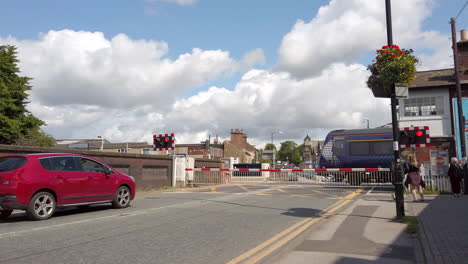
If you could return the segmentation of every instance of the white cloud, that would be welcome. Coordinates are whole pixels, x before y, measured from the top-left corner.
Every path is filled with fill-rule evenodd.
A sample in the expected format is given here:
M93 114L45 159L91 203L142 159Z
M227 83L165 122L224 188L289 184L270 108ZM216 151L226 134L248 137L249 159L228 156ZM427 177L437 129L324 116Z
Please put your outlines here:
M238 63L234 61L226 51L193 49L191 53L182 54L175 61L165 57L169 51L167 43L148 40L133 40L122 33L110 39L106 39L102 33L98 32L93 33L81 31L61 30L63 31L50 31L35 41L25 41L13 39L0 39L0 42L4 42L18 46L19 57L23 74L33 77L34 99L46 105L65 105L70 104L99 105L109 107L131 107L147 104L154 104L164 108L177 97L182 95L192 88L204 85L209 81L238 69Z
M248 52L243 56L242 63L242 68L246 69L250 69L256 66L261 66L265 64L266 62L266 58L263 49L258 48Z
M252 69L246 72L234 87L210 87L186 98L182 96L194 88L209 85L210 81L235 71L264 64L266 59L262 48L247 52L239 63L234 61L226 51L195 49L172 60L167 57L169 50L167 43L149 40L133 40L122 34L107 40L102 33L78 32L68 30L47 32L38 40L21 41L9 38L0 41L18 45L22 72L34 78L30 110L50 125L45 130L58 138L77 138L102 136L112 141L150 141L153 133L176 133L178 143L196 143L216 134L227 140L231 128L242 128L248 133L250 143L261 145L269 141L272 131L280 130L286 132L275 137L277 142L287 140L302 140L307 133L314 138L321 138L332 129L365 127L364 118L369 118L372 127L390 122L389 99L375 99L365 84L368 74L365 65L355 63L386 42L383 1L353 0L333 0L318 11L317 15L311 22L299 21L285 37L278 51L279 59L277 68L269 70ZM431 0L393 0L395 42L401 46L415 49L423 62L421 68L448 67L450 63L450 39L439 32L422 30L421 24L430 13Z
M279 57L278 69L291 72L295 76L302 78L315 75L332 63L340 62L351 63L369 52L387 43L386 36L386 26L384 1L352 0L332 0L329 4L320 8L316 17L309 22L299 20L288 34L284 38L278 51ZM449 62L450 41L447 36L438 32L422 30L422 23L430 14L432 6L432 0L393 0L392 6L394 42L405 48L413 48L422 59L422 67L431 66L446 67Z

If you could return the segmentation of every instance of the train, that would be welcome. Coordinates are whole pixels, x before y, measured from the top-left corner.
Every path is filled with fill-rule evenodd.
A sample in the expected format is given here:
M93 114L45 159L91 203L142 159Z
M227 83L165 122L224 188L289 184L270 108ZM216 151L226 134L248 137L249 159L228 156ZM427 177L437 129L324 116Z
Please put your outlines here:
M324 145L319 161L320 168L391 168L394 158L393 153L393 133L391 128L371 128L369 129L363 129L335 130L330 132L325 138Z

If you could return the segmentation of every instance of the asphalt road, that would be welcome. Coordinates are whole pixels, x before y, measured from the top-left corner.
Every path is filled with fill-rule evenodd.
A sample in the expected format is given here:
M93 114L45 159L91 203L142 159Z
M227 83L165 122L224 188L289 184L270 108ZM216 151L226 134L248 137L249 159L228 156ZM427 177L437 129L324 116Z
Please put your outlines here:
M70 209L58 212L48 221L29 221L23 213L14 214L10 219L0 222L0 263L165 263L226 263L246 252L300 221L318 214L325 208L342 200L355 189L323 189L299 186L267 186L240 185L236 186L207 188L185 191L155 192L134 200L131 207L119 210L104 206L94 206L87 209Z

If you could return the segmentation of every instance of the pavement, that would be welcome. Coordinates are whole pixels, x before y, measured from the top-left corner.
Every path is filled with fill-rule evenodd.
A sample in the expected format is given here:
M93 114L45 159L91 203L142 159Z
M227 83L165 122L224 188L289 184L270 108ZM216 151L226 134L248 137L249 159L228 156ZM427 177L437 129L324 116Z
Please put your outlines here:
M300 243L294 247L292 251L286 252L277 259L276 264L329 263L381 263L404 264L415 263L416 256L415 251L415 238L406 233L406 225L395 220L395 204L391 196L391 191L375 192L369 190L351 204L341 211L335 213L311 228Z
M421 203L408 203L408 209L412 215L416 215L419 221L420 229L419 236L422 247L422 251L424 258L424 263L435 264L449 264L468 263L468 196L462 195L458 198L448 195L431 195L425 197L427 202Z
M404 264L408 263L451 264L468 264L468 209L468 196L463 196L456 198L450 195L426 195L424 202L418 201L414 203L409 195L405 197L405 210L407 216L416 216L419 222L419 232L415 234L406 233L406 225L395 219L396 210L394 202L388 192L374 192L370 191L362 196L349 206L341 211L337 212L326 219L311 227L301 239L283 250L284 252L276 257L275 264L329 263L381 263Z

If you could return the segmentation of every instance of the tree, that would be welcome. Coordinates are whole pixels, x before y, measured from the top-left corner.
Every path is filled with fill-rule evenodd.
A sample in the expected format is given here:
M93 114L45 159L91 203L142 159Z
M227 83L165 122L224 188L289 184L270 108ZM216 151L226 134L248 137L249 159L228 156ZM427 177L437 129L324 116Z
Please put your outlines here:
M41 132L40 127L46 123L31 114L25 107L28 102L28 91L32 89L29 83L31 78L18 75L20 71L18 65L17 52L14 46L7 45L5 46L0 46L0 144L16 144L20 141L25 142L29 145L37 145L33 139L36 139L48 136ZM25 139L31 139L26 142Z
M268 143L267 145L266 143L265 150L276 150L276 146L274 144Z
M286 141L281 143L281 147L279 151L278 152L278 159L284 161L288 161L297 165L300 164L301 160L301 155L299 146L294 142L292 141Z

